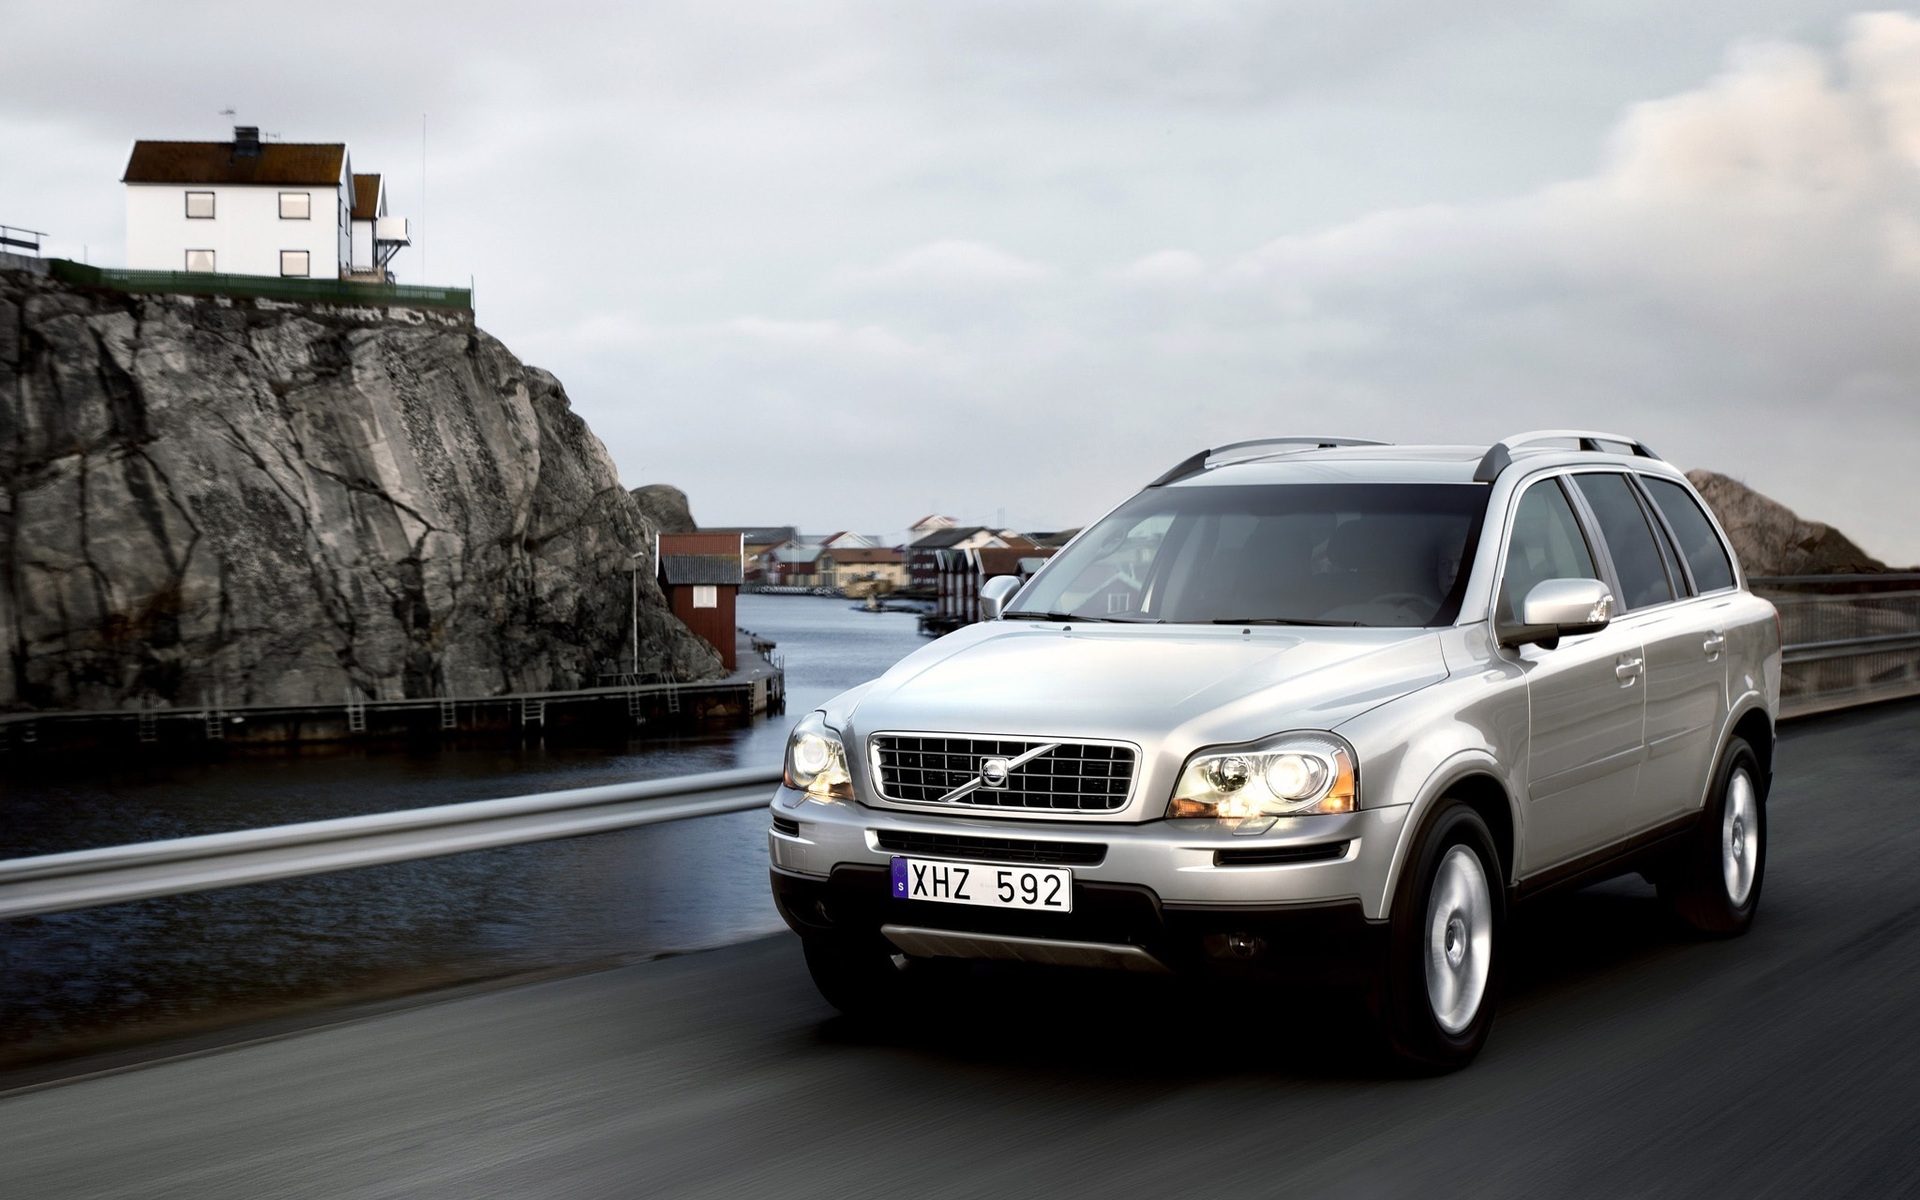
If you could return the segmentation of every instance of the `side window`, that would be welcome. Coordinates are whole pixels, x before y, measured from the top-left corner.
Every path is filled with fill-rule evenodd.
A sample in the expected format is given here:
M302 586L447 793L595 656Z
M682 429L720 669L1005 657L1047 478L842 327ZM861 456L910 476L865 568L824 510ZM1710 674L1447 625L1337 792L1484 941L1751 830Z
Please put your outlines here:
M1646 516L1625 477L1614 473L1577 474L1573 480L1593 510L1602 536L1612 556L1624 595L1618 598L1623 612L1675 599L1660 549Z
M1503 621L1520 624L1522 603L1530 590L1542 581L1559 578L1599 578L1588 546L1568 500L1558 480L1548 479L1529 486L1518 506L1507 550L1499 608Z
M1707 517L1686 487L1671 480L1643 476L1642 480L1674 533L1700 593L1734 587L1734 570L1724 546Z

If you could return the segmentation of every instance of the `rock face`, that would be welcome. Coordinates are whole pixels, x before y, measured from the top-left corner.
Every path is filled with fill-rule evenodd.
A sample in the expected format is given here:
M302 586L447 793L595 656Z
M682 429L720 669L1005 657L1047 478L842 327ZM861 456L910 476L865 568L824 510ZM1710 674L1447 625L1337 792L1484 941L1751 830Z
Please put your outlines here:
M1822 523L1805 521L1785 506L1726 476L1705 470L1692 470L1687 476L1710 506L1731 540L1748 575L1775 576L1884 572L1890 568L1870 556L1839 531Z
M84 291L22 272L0 272L0 708L41 710L256 704L337 704L352 698L475 696L593 686L604 668L630 668L630 567L639 562L639 668L687 680L720 676L719 655L670 616L653 576L650 525L553 376L522 364L497 341L453 315Z
M687 495L680 489L668 484L650 484L632 490L631 494L641 514L655 530L662 533L679 534L697 532L698 528L691 512Z

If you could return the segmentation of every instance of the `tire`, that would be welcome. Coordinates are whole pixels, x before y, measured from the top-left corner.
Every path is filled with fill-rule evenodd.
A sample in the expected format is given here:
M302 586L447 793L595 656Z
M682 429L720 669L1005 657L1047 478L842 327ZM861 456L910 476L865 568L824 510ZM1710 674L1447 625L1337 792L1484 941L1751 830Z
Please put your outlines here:
M1506 920L1506 889L1491 835L1480 815L1458 800L1448 800L1429 818L1393 902L1387 952L1375 1005L1391 1051L1405 1063L1426 1071L1449 1072L1469 1064L1482 1048L1491 1028L1500 979Z
M1765 800L1770 779L1762 773L1756 756L1746 741L1735 737L1728 744L1699 824L1658 877L1660 896L1679 920L1694 931L1714 938L1744 935L1756 916L1764 880L1766 839Z

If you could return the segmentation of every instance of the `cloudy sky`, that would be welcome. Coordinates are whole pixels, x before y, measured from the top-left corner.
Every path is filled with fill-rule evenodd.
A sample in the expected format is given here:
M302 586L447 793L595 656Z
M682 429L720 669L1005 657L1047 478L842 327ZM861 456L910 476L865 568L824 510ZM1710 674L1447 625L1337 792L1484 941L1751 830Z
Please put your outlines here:
M789 0L581 5L0 2L0 221L52 231L55 254L123 262L120 174L132 138L220 138L237 117L288 140L348 140L358 170L380 170L423 241L397 260L402 281L476 282L479 321L526 360L556 372L633 485L666 480L687 489L700 520L894 531L928 510L1034 529L1081 524L1193 449L1248 437L1299 432L1481 443L1524 428L1577 425L1634 433L1674 462L1731 473L1900 564L1920 561L1920 15L1809 0L1464 0L1168 0Z

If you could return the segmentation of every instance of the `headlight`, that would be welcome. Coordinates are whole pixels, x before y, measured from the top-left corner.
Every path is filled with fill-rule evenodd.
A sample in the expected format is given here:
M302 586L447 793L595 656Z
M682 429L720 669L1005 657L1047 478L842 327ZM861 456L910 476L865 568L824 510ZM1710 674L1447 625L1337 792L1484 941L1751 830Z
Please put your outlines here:
M815 712L799 722L790 736L785 758L784 781L788 787L805 792L811 800L854 799L844 746L837 733L828 728L821 714Z
M1341 739L1329 734L1287 734L1251 749L1201 753L1187 762L1166 813L1170 817L1234 818L1353 812L1357 802L1357 773L1352 749Z

